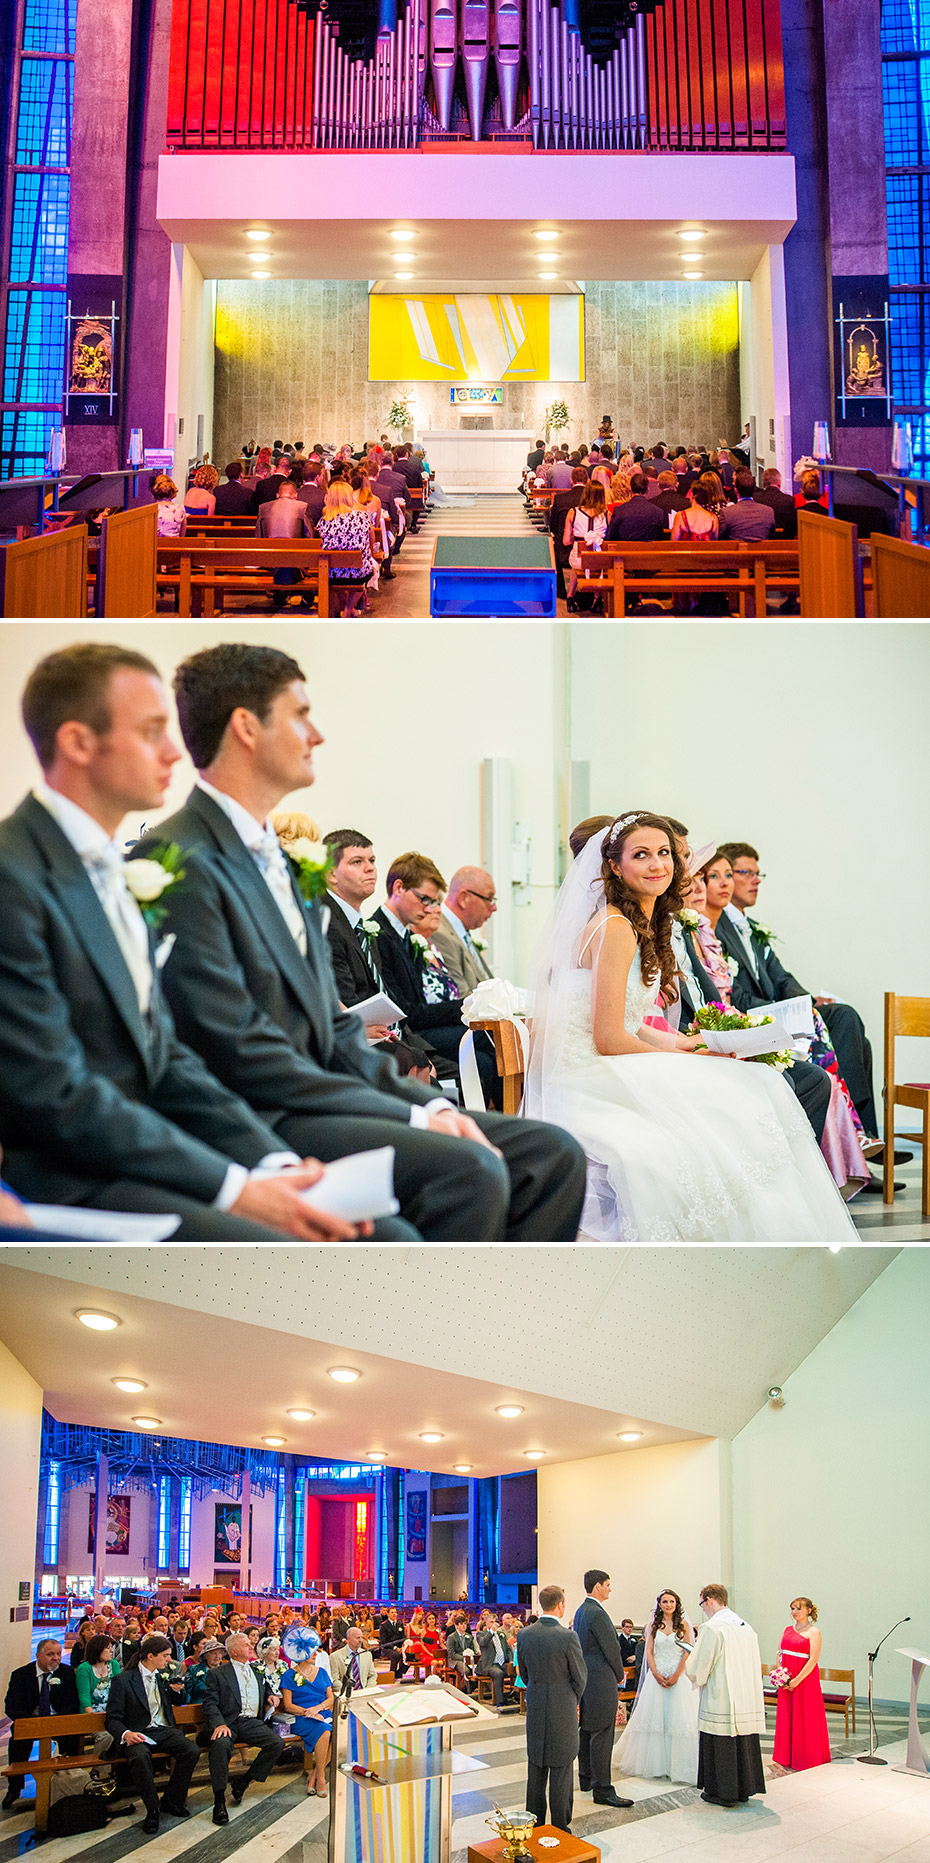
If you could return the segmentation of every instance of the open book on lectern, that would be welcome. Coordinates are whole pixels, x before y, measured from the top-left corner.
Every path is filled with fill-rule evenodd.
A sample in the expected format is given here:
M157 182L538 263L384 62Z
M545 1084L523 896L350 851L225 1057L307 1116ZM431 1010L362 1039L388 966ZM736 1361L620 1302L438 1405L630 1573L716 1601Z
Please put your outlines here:
M415 1690L393 1693L386 1699L376 1693L366 1691L366 1700L387 1726L401 1728L478 1718L478 1709L444 1687L432 1688L419 1687Z

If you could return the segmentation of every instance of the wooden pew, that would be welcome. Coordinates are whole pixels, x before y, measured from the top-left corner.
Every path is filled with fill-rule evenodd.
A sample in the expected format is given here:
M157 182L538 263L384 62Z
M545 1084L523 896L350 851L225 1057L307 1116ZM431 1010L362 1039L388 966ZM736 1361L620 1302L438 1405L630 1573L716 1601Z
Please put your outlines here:
M86 525L69 525L60 530L0 546L0 614L5 618L34 618L85 617L87 613L88 533Z
M185 537L222 535L226 537L244 535L257 535L258 517L253 514L237 515L187 516Z
M862 570L857 525L802 509L798 511L798 537L800 576L800 612L804 618L862 617L864 613Z
M154 503L110 514L102 520L97 556L95 611L98 616L147 618L156 614L156 577L157 507Z
M93 1736L105 1730L105 1715L101 1713L80 1713L75 1715L20 1717L12 1724L12 1739L39 1744L39 1757L0 1768L0 1776L7 1778L25 1773L34 1777L36 1786L35 1828L38 1833L47 1829L52 1781L56 1773L79 1770L88 1772L95 1767L127 1766L131 1755L124 1749L112 1748L105 1754L97 1754L92 1746L75 1754L52 1754L52 1745L61 1737L77 1737L83 1741L92 1741ZM202 1725L203 1713L201 1706L176 1704L173 1711L176 1725L188 1738L195 1739ZM278 1730L286 1744L292 1744L298 1739L282 1726ZM236 1743L236 1750L240 1757L248 1750L247 1743Z
M319 540L262 538L253 536L226 540L218 536L192 539L158 539L157 586L177 590L177 614L188 617L194 612L206 617L217 613L216 596L222 613L225 592L300 594L317 588L317 613L322 618L331 613L330 570L333 566L360 569L364 558L361 551L324 550ZM288 588L274 584L273 571L283 566L303 569L305 580Z
M474 1029L483 1029L489 1033L494 1043L498 1074L502 1081L503 1113L515 1115L519 1113L523 1093L524 1067L522 1045L512 1022L492 1019L472 1022L469 1026Z
M930 615L930 547L873 533L870 540L874 598L873 613L880 618L914 618L927 619Z
M738 614L747 617L749 600L756 618L766 618L769 588L794 594L799 587L798 548L791 540L733 544L713 542L698 546L667 541L652 544L608 542L598 551L582 551L582 572L577 581L580 592L603 594L607 613L623 617L627 596L710 593L738 598Z

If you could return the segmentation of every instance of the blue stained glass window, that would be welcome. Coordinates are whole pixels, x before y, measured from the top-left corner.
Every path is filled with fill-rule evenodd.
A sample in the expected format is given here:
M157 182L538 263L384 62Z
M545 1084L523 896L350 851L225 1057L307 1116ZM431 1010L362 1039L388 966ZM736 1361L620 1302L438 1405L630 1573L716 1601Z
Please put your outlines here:
M930 478L930 0L883 0L881 15L889 257L892 314L891 373L895 407L911 424L915 474Z
M181 1478L180 1491L178 1562L178 1571L190 1571L190 1551L192 1500L192 1480L186 1476Z
M304 1584L304 1556L305 1552L304 1533L305 1498L305 1484L302 1476L297 1476L295 1480L294 1509L295 1557L293 1581L295 1589L299 1591Z
M44 471L52 428L61 426L61 413L24 410L15 412L5 409L2 414L2 427L0 431L0 460L3 476L40 476Z
M60 1478L59 1465L53 1461L49 1466L46 1499L46 1513L43 1552L43 1565L48 1566L57 1566L59 1543L60 1499Z
M75 54L75 24L77 0L26 0L23 43L24 49Z
M16 176L12 219L9 275L11 282L27 281L45 284L67 284L70 178L66 175L32 172Z
M69 60L23 58L22 64L15 162L20 165L68 166L70 161L70 141L72 110L73 67Z
M159 1570L168 1570L170 1561L170 1476L162 1476L158 1483L158 1497L157 1558Z

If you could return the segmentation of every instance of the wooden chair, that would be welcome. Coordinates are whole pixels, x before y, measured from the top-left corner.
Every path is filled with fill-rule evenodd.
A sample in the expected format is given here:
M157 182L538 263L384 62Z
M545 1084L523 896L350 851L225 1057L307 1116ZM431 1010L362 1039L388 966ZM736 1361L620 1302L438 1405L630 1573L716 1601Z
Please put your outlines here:
M842 1712L844 1716L845 1737L849 1737L851 1715L853 1735L856 1730L855 1683L854 1671L822 1668L820 1672L822 1684L848 1683L848 1692L823 1689L824 1708L829 1712Z
M519 1113L523 1093L524 1073L523 1050L519 1036L511 1021L486 1020L473 1022L469 1026L474 1029L484 1029L490 1034L494 1043L497 1072L502 1081L503 1113L515 1115Z
M930 548L907 541L874 533L870 540L874 597L873 610L875 616L881 618L903 617L925 619L930 615Z
M895 1042L898 1037L930 1038L930 998L901 996L885 992L885 1019L884 1136L883 1199L886 1204L893 1203L894 1165L894 1107L899 1104L922 1112L922 1130L920 1134L908 1133L908 1140L922 1145L922 1213L925 1219L930 1218L930 1082L908 1082L899 1086L895 1079Z

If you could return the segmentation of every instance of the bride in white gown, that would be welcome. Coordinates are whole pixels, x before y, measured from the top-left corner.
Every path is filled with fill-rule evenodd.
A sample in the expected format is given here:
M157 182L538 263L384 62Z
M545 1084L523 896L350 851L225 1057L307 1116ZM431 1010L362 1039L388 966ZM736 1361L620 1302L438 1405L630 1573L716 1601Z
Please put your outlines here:
M694 1641L694 1631L683 1615L680 1597L668 1589L659 1595L647 1634L640 1689L628 1724L614 1750L614 1763L626 1775L648 1778L666 1777L675 1782L696 1784L698 1773L698 1734L699 1692L682 1672Z
M660 988L672 1004L677 996L671 929L686 874L666 821L650 813L622 815L605 833L596 833L579 854L557 898L553 929L537 974L532 1043L525 1098L526 1115L559 1124L579 1140L588 1156L588 1189L581 1225L584 1236L603 1242L854 1242L855 1230L795 1096L774 1066L707 1055L699 1038L651 1025Z

